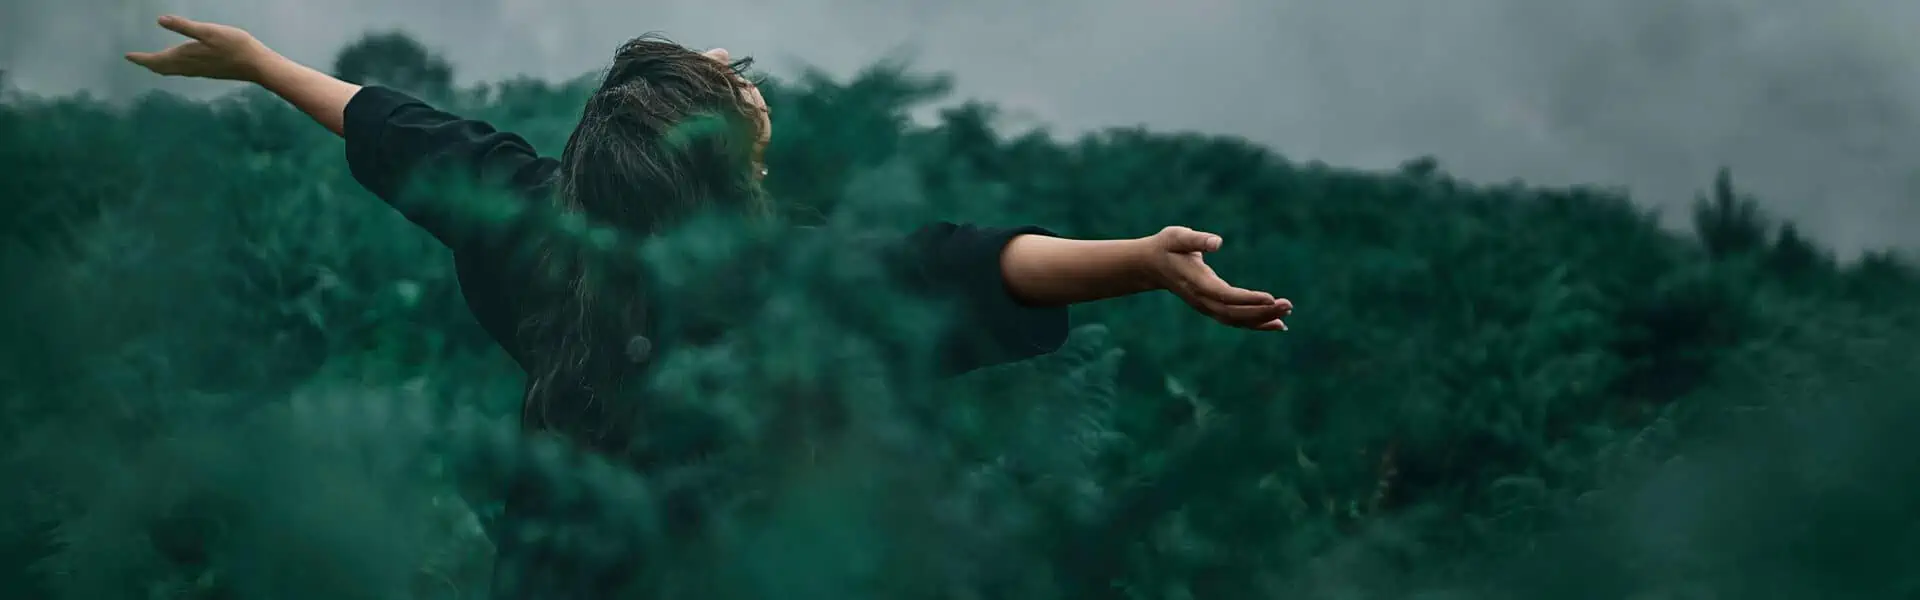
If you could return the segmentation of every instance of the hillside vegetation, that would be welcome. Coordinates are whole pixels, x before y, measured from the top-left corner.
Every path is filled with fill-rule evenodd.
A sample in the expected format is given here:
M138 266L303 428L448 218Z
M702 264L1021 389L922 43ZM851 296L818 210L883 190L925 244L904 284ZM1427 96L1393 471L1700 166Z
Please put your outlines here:
M872 287L867 270L808 244L722 222L700 221L657 241L620 239L556 217L552 226L616 262L650 269L665 297L726 312L728 343L676 353L656 379L660 426L707 450L685 463L634 470L517 433L520 374L467 314L444 249L352 182L337 139L257 89L205 103L152 94L124 107L89 99L8 97L0 109L0 306L6 338L0 355L0 589L17 598L484 598L491 547L483 533L504 484L534 482L575 504L578 520L517 532L579 555L635 547L652 586L633 597L764 598L1891 598L1920 596L1920 352L1920 270L1887 253L1841 262L1787 224L1770 222L1727 174L1705 174L1692 232L1674 233L1617 191L1460 182L1423 158L1392 172L1363 172L1287 158L1243 140L1125 129L1070 140L996 135L992 105L964 103L920 127L907 114L948 94L945 79L883 64L845 81L808 73L763 85L776 119L769 186L796 221L885 229L930 219L1042 225L1075 237L1140 236L1177 223L1222 234L1229 242L1212 262L1229 281L1291 297L1299 307L1285 335L1226 330L1192 314L1169 294L1076 308L1074 338L1058 355L944 382L919 374L922 332L940 313ZM462 89L438 60L395 33L343 50L336 72L413 91L558 152L592 83L518 80ZM716 523L695 542L663 526L689 497ZM489 226L486 194L448 192L441 201Z

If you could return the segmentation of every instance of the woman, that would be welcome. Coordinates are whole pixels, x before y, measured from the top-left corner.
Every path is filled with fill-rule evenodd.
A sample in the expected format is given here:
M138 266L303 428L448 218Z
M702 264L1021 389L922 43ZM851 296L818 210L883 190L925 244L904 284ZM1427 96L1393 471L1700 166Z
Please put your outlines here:
M127 59L158 74L254 82L284 99L345 140L347 162L356 180L452 249L463 295L479 322L529 374L522 418L529 429L559 432L595 449L611 450L630 440L633 432L622 430L618 402L595 402L593 389L607 389L636 370L624 345L647 324L645 287L630 281L608 290L582 284L590 268L559 247L531 240L542 252L538 270L516 265L496 236L470 235L423 204L404 201L410 181L427 171L448 171L634 234L658 233L694 211L721 208L746 213L765 212L759 185L771 124L763 98L724 49L699 53L658 39L640 38L623 45L558 160L538 156L522 138L440 111L392 89L348 83L280 56L240 28L167 16L159 24L192 40L157 53L128 53ZM1065 341L1068 305L1156 290L1175 292L1196 310L1224 324L1264 331L1282 330L1292 303L1269 294L1232 287L1215 275L1201 257L1220 248L1220 237L1175 226L1136 240L1071 240L1035 227L995 228L937 222L880 251L902 269L905 288L959 304L963 323L942 346L941 371L957 373L1052 352ZM675 144L661 143L673 127L699 115L721 115L722 133ZM535 272L564 273L559 285L542 285Z

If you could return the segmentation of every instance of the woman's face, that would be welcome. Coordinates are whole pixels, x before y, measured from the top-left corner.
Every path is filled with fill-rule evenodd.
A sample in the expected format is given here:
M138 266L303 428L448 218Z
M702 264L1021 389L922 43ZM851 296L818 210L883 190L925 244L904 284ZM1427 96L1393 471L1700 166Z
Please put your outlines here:
M772 132L769 109L760 91L750 82L742 78L741 83L744 87L745 100L757 110L757 114L760 134L754 149L754 160L761 176L766 174L763 157L765 149L770 141ZM730 54L723 48L715 48L702 53L724 64L731 64Z

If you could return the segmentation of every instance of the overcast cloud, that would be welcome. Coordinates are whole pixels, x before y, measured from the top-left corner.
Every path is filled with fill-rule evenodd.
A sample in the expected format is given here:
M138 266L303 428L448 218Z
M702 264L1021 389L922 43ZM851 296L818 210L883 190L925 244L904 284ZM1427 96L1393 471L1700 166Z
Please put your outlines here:
M1867 246L1920 245L1920 205L1914 167L1920 160L1920 5L1910 0L1444 0L406 0L0 0L0 63L18 88L49 94L85 89L120 97L160 83L119 60L120 52L170 43L151 23L163 11L242 25L289 56L325 66L338 48L366 29L404 28L452 59L466 81L523 73L558 79L600 67L618 42L644 31L662 31L684 43L756 55L777 75L807 63L843 75L884 56L905 53L921 68L955 73L963 96L996 102L1022 116L1015 126L1045 125L1067 135L1114 124L1244 135L1294 157L1357 167L1388 167L1415 155L1434 154L1454 173L1480 181L1587 182L1628 186L1644 202L1677 214L1723 163L1774 209L1844 251ZM203 94L223 87L168 82L168 88Z

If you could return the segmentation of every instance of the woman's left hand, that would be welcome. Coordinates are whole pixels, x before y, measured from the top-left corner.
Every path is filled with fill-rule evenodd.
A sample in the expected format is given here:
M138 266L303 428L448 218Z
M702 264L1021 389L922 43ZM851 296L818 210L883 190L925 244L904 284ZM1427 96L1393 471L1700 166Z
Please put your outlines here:
M1236 327L1266 331L1280 331L1288 329L1282 319L1290 315L1293 305L1289 300L1263 292L1234 287L1222 279L1205 263L1204 255L1218 250L1224 242L1220 236L1183 227L1168 227L1148 239L1153 252L1148 261L1155 285L1177 295L1195 310L1221 323Z

